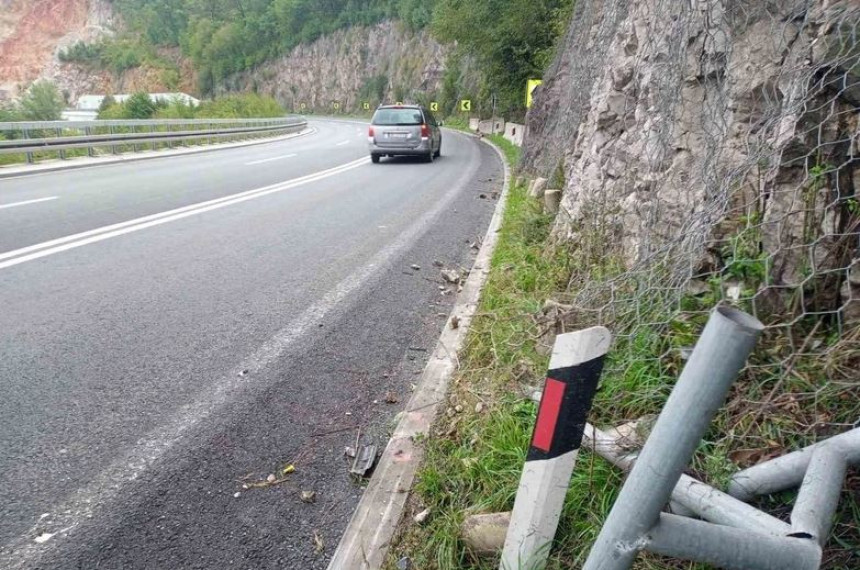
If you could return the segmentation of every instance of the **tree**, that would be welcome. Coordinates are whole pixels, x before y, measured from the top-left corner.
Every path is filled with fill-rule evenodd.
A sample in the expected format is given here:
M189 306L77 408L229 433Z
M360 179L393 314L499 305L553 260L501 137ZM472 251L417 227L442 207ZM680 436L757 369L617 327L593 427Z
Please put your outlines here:
M142 92L137 92L130 96L123 105L125 117L129 119L149 119L154 115L158 108L157 104L152 100L148 93Z
M101 113L106 111L112 107L117 104L115 99L112 95L108 94L103 98L98 110L100 114Z
M20 103L21 113L26 120L35 121L52 121L61 119L64 106L63 99L55 84L47 81L40 81L33 84L28 91L22 98Z

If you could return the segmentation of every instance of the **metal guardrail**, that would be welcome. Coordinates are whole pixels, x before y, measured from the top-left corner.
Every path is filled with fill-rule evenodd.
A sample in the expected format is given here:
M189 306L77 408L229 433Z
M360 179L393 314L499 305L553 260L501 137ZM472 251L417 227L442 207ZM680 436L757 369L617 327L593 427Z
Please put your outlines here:
M89 155L93 156L97 147L110 147L112 153L117 154L120 146L130 146L135 150L141 145L150 145L154 150L160 143L171 147L176 143L205 139L210 143L214 140L249 138L259 136L275 136L298 132L306 127L307 121L302 117L285 117L270 119L215 119L193 120L136 120L21 122L0 122L0 155L24 154L28 163L34 162L34 153L47 151L56 152L64 159L66 150L87 149Z

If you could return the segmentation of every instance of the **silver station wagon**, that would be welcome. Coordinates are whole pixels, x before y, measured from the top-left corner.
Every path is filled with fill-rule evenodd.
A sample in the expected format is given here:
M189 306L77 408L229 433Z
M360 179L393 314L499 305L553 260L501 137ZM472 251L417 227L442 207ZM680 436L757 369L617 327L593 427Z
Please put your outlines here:
M379 163L381 158L385 156L419 156L430 162L441 155L442 135L440 125L430 111L419 105L388 105L379 107L373 117L368 135L369 151L373 163Z

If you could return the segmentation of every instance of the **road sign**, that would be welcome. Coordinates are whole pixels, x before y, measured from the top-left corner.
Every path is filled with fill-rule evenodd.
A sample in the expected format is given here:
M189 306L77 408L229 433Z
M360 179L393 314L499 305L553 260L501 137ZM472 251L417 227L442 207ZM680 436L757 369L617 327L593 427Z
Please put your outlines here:
M543 81L539 79L533 79L527 81L527 86L526 107L531 108L533 104L533 94L535 90L538 86L542 85Z
M401 101L399 101L395 103L398 106L402 106L403 104L403 102Z
M300 109L305 110L307 107L308 106L304 103L301 103L300 105Z
M340 108L340 104L339 102L335 102L333 103L333 107L335 110L339 110Z
M364 102L363 105L363 109L366 110L370 110L371 106L369 102Z
M471 100L462 100L461 103L460 108L462 112L471 112L472 108L472 104Z
M431 102L430 105L430 110L433 112L438 112L439 108L439 106L438 102Z

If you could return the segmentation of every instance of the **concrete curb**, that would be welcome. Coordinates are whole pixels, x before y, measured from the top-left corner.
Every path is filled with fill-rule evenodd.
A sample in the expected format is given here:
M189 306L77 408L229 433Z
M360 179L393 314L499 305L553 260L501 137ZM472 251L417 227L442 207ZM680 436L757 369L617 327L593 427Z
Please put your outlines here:
M428 435L440 408L444 403L450 381L459 366L458 355L468 332L489 273L491 260L497 244L511 183L511 172L503 152L494 143L481 139L498 153L504 168L504 187L477 258L449 319L416 389L365 490L329 565L327 570L379 570L384 563L390 544L399 524L417 471L423 459L423 449L416 439ZM451 323L455 317L459 319L459 327L453 328Z
M312 134L316 129L307 126L304 130L275 138L263 139L231 143L209 145L202 147L188 148L164 151L146 151L139 153L98 158L82 157L78 159L71 159L64 162L0 168L0 180L4 179L24 177L60 171L85 169L160 158L169 158L265 144L280 142Z

